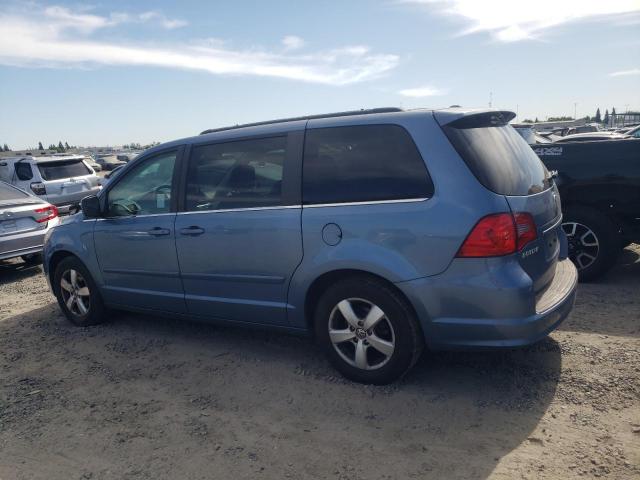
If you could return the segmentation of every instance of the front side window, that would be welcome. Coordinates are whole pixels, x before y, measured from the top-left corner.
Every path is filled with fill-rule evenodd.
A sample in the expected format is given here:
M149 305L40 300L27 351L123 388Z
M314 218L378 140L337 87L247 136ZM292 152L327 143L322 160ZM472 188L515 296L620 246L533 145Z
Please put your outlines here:
M171 208L172 179L176 160L176 151L160 154L145 161L124 175L108 193L108 217L169 213Z
M282 184L286 145L286 137L265 138L237 141L193 147L188 169L185 207L187 211L198 211L276 206L282 204Z
M311 129L307 131L305 140L303 170L303 203L308 204L325 204L427 198L433 194L433 185L427 171L423 160L408 132L398 125L368 125Z

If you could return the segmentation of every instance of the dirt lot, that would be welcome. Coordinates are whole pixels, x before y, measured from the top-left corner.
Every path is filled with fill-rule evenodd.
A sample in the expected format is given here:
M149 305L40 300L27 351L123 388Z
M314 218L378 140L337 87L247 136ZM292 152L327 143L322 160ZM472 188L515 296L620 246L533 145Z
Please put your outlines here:
M40 267L26 269L18 262L0 264L0 479L240 479L325 478L350 479L445 478L640 478L640 245L625 249L617 268L598 284L580 285L577 307L561 329L540 344L521 350L485 353L445 353L427 355L401 383L386 387L357 386L337 376L309 339L127 314L118 315L110 324L86 329L74 328L64 320L47 289Z

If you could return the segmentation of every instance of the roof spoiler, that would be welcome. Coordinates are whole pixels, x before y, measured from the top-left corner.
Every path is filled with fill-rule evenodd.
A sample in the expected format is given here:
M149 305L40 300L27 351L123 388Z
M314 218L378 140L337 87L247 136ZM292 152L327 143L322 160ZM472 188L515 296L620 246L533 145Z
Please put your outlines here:
M434 112L434 116L437 122L442 126L447 126L455 128L477 128L502 126L506 125L515 118L516 114L511 111L487 110L472 110L470 111L438 111Z

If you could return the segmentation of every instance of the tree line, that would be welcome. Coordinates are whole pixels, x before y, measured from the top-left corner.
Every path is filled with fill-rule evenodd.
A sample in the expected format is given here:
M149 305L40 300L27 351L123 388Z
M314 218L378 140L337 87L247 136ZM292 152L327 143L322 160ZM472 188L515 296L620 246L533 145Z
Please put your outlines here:
M610 118L615 117L616 113L615 107L613 107L610 115L607 108L603 117L599 108L598 107L594 116L585 116L584 119L586 122L599 123L607 125L610 123ZM567 121L571 121L576 119L570 116L560 116L558 117L548 117L546 121L548 122ZM540 123L539 119L535 116L535 120L529 119L524 119L522 123Z

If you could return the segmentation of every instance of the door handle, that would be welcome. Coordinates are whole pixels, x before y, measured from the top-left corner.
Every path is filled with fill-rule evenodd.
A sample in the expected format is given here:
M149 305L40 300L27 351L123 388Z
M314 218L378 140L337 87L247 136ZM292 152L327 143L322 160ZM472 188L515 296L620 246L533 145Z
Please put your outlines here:
M164 228L156 227L147 231L148 234L154 236L170 235L170 230Z
M195 236L203 234L206 231L202 228L197 226L189 226L191 227L182 228L179 232L183 235Z

